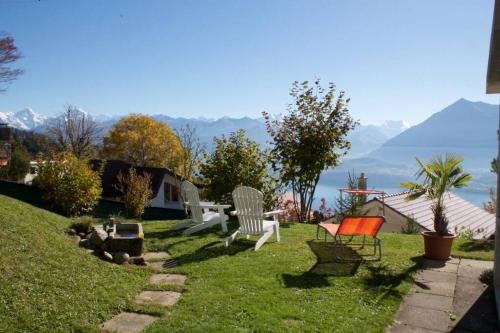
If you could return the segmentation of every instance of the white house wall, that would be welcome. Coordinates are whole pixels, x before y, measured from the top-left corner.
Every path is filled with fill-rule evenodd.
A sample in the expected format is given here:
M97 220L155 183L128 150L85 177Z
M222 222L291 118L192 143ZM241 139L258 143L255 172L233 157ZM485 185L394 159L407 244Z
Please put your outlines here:
M382 232L390 232L401 233L402 228L407 225L407 220L406 218L389 207L385 206L385 216L386 222L382 226L380 230ZM362 207L367 210L366 215L383 215L383 208L381 203L377 201L370 201Z
M176 183L175 178L169 175L166 175L158 191L157 196L151 199L150 202L150 206L153 207L165 208L183 210L183 208L179 192L179 201L173 202L175 201L165 201L164 191L165 183L166 182L167 182L175 186L179 187Z

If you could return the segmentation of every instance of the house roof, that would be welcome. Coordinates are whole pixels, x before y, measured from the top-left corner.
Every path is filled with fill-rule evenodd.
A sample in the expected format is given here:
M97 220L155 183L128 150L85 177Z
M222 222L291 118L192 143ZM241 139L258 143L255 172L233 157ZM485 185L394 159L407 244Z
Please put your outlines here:
M449 222L449 230L454 231L462 227L474 231L474 239L489 237L495 232L495 215L491 214L458 196L452 193L446 193L444 198L445 212ZM427 230L433 230L433 214L431 208L432 201L424 196L411 201L405 201L409 192L405 192L397 193L384 196L384 202L387 207L407 217L412 218L420 225ZM383 203L379 196L371 201L375 200Z
M487 94L500 93L500 0L495 1L493 19L491 36L490 47L490 52L488 65L487 78Z
M118 197L123 194L116 188L118 181L117 177L121 173L126 176L133 165L120 160L91 160L90 162L93 170L98 170L103 162L105 162L104 170L101 177L103 193L101 194L105 197ZM142 175L146 173L151 174L152 192L152 198L156 197L161 186L164 180L165 175L176 176L172 172L167 169L163 168L139 167L135 167L137 174Z

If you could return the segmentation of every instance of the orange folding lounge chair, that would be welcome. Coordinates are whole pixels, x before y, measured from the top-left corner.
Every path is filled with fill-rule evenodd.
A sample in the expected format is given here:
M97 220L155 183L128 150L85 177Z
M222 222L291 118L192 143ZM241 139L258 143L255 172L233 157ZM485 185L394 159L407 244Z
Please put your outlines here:
M378 232L385 220L384 216L345 216L340 224L328 223L319 223L317 230L317 239L319 239L319 231L321 227L325 232L325 242L328 234L332 236L334 240L334 254L337 259L342 260L348 260L338 255L339 249L348 245L351 246L362 245L358 248L364 248L367 235L373 239L373 260L381 260L381 240L377 236ZM363 236L363 240L362 244L357 244L352 242L354 236ZM350 238L347 240L343 240L342 236Z

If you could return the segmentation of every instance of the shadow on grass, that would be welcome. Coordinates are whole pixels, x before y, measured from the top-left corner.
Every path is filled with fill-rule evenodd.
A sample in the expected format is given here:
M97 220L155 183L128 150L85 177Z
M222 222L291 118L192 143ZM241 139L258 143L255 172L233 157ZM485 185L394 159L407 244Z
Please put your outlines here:
M458 245L458 249L465 252L482 251L486 252L493 251L494 249L494 241L492 240L468 240Z
M225 245L219 241L215 241L207 244L190 253L188 253L178 256L174 256L173 258L176 262L178 267L184 264L197 263L212 259L223 256L233 256L241 252L251 249L255 246L255 242L244 240L240 240L237 242L233 242L230 247L225 247Z
M328 287L330 284L327 277L336 276L354 276L363 260L356 252L349 248L346 249L350 258L356 258L355 260L347 261L337 261L333 255L333 243L320 241L308 241L307 243L310 248L317 258L316 262L309 271L299 275L283 274L282 277L287 288L297 288L304 289Z
M401 272L395 272L386 264L377 264L379 265L371 264L366 266L369 273L369 275L362 279L366 289L379 293L379 298L394 297L402 298L403 296L398 288L403 281L412 281L411 276L422 266L423 258L422 256L417 256L410 259L415 263L413 265ZM382 295L380 297L380 291L382 291Z

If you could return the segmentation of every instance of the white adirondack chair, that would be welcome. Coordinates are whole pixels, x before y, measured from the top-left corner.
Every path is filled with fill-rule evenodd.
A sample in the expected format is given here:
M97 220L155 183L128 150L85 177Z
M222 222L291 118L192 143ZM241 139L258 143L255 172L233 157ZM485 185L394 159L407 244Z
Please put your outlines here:
M223 232L227 232L227 226L226 222L228 217L224 213L224 209L230 208L230 205L216 204L212 202L201 202L199 196L198 188L188 181L184 181L181 186L182 196L185 201L184 204L188 207L190 214L189 218L182 222L173 226L170 230L177 230L187 228L183 233L183 235L190 235L194 233L213 226L217 224L221 224Z
M276 233L277 241L280 242L279 226L278 215L284 211L279 210L263 213L263 194L259 191L250 187L244 186L240 186L235 189L232 194L236 211L230 213L237 216L240 226L225 242L226 248L230 244L237 238L239 234L246 234L247 238L252 235L261 235L255 246L255 251L257 251L269 238L275 231ZM264 220L268 217L273 217L273 220Z

